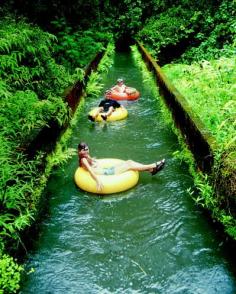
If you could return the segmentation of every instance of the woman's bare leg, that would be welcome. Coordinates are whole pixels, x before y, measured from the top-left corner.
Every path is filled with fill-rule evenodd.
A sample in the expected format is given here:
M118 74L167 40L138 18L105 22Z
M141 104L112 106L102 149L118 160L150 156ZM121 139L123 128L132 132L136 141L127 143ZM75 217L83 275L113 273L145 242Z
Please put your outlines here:
M138 162L136 162L132 160L128 160L123 163L115 167L115 170L117 174L122 173L129 170L140 171L147 171L151 172L156 166L156 163L148 164L142 164Z

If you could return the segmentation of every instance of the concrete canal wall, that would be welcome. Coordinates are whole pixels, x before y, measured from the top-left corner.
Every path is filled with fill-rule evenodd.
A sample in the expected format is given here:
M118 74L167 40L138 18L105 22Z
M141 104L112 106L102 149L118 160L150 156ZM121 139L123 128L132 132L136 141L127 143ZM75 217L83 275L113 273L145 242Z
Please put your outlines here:
M140 42L137 42L138 48L147 66L154 74L156 78L157 83L160 88L161 95L172 114L175 124L180 130L186 142L193 154L195 158L197 164L200 169L205 172L210 172L213 165L213 152L215 144L214 138L208 132L200 120L193 112L191 108L184 97L167 78L157 63L152 57L149 53Z

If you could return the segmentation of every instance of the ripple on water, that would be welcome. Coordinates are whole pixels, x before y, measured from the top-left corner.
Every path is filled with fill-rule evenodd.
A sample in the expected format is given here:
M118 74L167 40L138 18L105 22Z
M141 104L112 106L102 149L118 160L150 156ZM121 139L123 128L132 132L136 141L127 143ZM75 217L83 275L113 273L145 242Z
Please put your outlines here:
M152 285L152 289L155 289L159 291L158 293L167 293L180 294L184 293L193 294L200 294L204 293L209 294L214 294L218 293L231 294L235 286L234 284L227 274L226 274L224 266L217 265L215 266L202 268L193 266L187 266L179 270L162 281L160 284Z

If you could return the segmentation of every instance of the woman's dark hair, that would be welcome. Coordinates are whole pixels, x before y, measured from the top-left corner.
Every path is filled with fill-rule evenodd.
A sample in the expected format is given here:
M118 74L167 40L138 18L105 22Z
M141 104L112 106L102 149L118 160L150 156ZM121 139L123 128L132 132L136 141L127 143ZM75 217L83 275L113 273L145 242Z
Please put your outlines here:
M84 142L80 142L78 145L78 150L82 150L86 148L87 147L89 146Z

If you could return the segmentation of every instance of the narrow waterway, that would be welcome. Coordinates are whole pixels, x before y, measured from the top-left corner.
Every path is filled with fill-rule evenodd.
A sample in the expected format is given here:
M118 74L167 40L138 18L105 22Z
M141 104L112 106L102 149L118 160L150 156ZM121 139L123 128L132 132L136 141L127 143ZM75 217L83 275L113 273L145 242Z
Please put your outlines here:
M27 270L34 269L26 277L20 293L76 293L195 293L236 293L235 265L225 244L219 238L209 221L195 205L186 191L193 183L186 166L175 159L172 154L180 148L176 137L163 121L159 104L148 87L129 53L117 53L113 65L104 79L104 90L114 84L118 77L123 77L128 85L135 87L142 93L141 98L135 102L125 103L129 113L128 119L119 122L95 124L87 120L87 112L99 102L101 98L87 100L84 112L81 116L71 138L70 147L77 148L79 141L85 141L89 144L91 154L98 158L111 158L132 159L146 164L166 157L167 162L165 169L153 177L147 173L141 173L138 185L127 192L105 197L98 197L82 191L74 185L73 176L78 163L76 155L63 166L53 171L46 190L48 205L48 214L41 226L41 232L32 251L28 254Z

